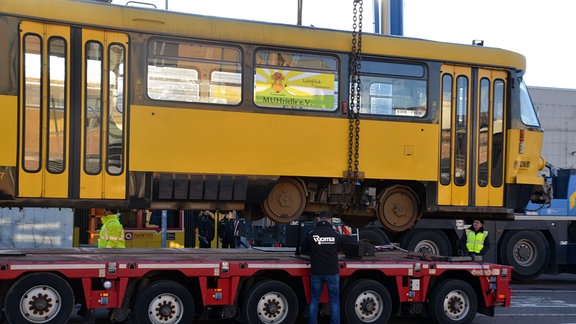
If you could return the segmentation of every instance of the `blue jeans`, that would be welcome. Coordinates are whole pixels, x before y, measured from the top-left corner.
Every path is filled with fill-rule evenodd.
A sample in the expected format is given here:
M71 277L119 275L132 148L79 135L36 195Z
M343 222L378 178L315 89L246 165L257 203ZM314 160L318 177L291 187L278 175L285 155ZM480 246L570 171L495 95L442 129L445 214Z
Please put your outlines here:
M330 306L330 324L339 324L340 322L339 279L339 274L329 275L317 275L311 274L310 280L311 288L311 298L309 308L309 315L308 324L318 324L318 316L319 302L323 284L326 283L328 290Z

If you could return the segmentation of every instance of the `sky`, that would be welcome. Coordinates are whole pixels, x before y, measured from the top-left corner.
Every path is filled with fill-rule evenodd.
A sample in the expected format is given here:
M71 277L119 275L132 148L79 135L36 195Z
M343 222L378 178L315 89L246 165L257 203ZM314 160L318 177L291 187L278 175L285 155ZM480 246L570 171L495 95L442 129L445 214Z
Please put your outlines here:
M576 48L570 35L576 28L576 21L573 17L576 10L576 1L570 0L404 0L404 15L403 26L404 36L409 37L464 44L471 44L473 40L484 40L484 46L495 47L522 53L527 58L527 69L525 80L528 86L576 89ZM154 4L158 9L166 9L166 3L169 11L178 11L206 15L290 24L297 24L298 10L298 0L139 0L132 3L145 2ZM353 0L303 0L302 25L351 31ZM374 32L373 0L364 0L363 13L363 32ZM126 4L127 0L112 0L117 4Z

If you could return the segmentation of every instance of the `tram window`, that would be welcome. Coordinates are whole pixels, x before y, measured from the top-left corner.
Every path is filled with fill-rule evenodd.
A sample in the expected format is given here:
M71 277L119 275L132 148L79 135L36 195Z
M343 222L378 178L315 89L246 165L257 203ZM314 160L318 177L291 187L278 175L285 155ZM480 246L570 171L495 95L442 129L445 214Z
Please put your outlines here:
M403 63L387 62L364 60L361 67L362 72L361 81L362 88L360 108L360 113L387 116L417 117L421 118L425 116L427 112L427 83L425 79L426 71L424 67L420 65Z
M106 164L108 173L114 175L123 173L124 149L124 109L117 107L125 102L121 97L124 92L124 84L122 76L125 74L123 70L125 63L125 47L119 44L111 44L108 50L109 60L109 98L107 138L107 157Z
M337 61L334 57L277 51L261 50L256 52L255 59L254 92L254 101L256 105L262 107L325 111L333 111L337 109L338 95L338 85Z
M241 73L235 73L219 71L215 71L211 73L210 92L211 103L220 103L224 104L228 102L240 102L241 98Z
M161 39L154 39L148 43L148 62L147 91L149 97L156 100L211 103L235 105L241 102L242 77L241 54L238 48L200 43Z
M23 156L22 166L25 171L32 172L40 171L41 163L41 150L40 146L41 140L42 82L42 55L42 44L41 39L38 35L32 34L27 34L24 39L24 76L25 83L24 88L23 98L25 98L23 110L24 111L23 122L24 127Z
M48 53L49 57L48 76L49 80L48 95L49 100L48 105L48 148L47 146L48 161L47 170L52 173L62 173L65 168L65 148L66 144L64 136L66 133L66 102L65 98L66 92L66 53L67 55L66 41L60 37L51 37L48 43Z
M84 162L85 173L94 175L101 173L102 145L102 107L103 89L102 85L103 57L103 47L101 43L94 41L90 41L85 44L85 101L85 118L84 122L85 136L84 149L85 153Z
M361 97L361 101L368 96L369 100L368 104L360 103L360 113L389 116L416 117L420 118L426 116L426 81L395 78L367 76L368 77L361 77L361 84L368 84L368 89L367 93L362 93Z
M361 65L361 70L363 74L383 74L391 76L399 76L417 78L421 78L425 77L425 70L424 66L415 64L402 63L394 62L388 62L369 60L364 60Z
M441 132L441 145L440 168L440 181L442 185L448 185L451 181L451 175L450 171L451 165L452 139L452 95L453 79L451 75L445 74L442 78L442 109Z
M477 182L479 187L486 187L488 183L488 156L489 152L488 148L489 142L489 132L490 118L489 114L490 82L487 78L482 78L480 82L479 105L479 127L478 150L478 177Z
M493 103L492 132L492 147L491 152L492 156L491 163L491 185L494 187L498 187L502 186L503 180L503 133L505 97L505 84L503 80L494 80Z
M522 80L520 83L520 103L521 117L522 121L525 125L539 127L540 125L535 109L531 101L528 90L524 82Z
M369 111L374 114L385 115L393 115L392 100L392 88L393 88L391 84L381 83L377 82L370 84L370 100ZM368 112L366 111L361 111L362 112Z
M467 181L467 171L468 135L468 98L469 94L468 85L468 80L466 76L458 76L456 80L456 105L455 128L455 139L454 154L455 158L454 169L454 183L459 186L465 185Z
M161 100L179 101L200 102L200 89L198 71L191 68L178 68L153 66L149 65L148 68L148 94L152 99Z

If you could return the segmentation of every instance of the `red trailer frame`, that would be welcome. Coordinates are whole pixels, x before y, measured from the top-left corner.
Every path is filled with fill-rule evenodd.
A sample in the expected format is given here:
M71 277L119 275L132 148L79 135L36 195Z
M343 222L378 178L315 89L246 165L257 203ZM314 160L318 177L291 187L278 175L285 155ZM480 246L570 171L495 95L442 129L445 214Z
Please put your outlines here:
M293 323L304 311L309 300L309 260L305 257L296 257L293 250L145 249L109 249L80 248L76 249L49 249L5 250L0 255L0 296L3 296L4 316L11 323L67 323L76 303L84 304L89 311L100 308L111 309L110 321L121 321L130 316L138 323L189 323L209 307L221 318L242 318L248 323ZM434 321L440 323L466 323L472 321L477 312L493 315L495 306L509 307L511 293L509 285L512 267L479 262L467 262L429 257L412 253L385 251L360 258L342 257L340 262L342 318L348 323L386 322L392 313L427 314ZM324 292L322 302L329 301Z

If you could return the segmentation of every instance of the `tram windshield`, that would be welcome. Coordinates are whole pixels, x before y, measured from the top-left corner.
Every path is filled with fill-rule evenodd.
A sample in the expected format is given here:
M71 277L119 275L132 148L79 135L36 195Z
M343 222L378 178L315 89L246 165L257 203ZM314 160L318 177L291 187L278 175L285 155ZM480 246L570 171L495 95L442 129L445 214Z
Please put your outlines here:
M523 80L520 83L520 100L521 120L525 125L530 126L540 127L540 123L538 119L537 114L531 100L529 95L528 90Z

